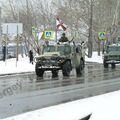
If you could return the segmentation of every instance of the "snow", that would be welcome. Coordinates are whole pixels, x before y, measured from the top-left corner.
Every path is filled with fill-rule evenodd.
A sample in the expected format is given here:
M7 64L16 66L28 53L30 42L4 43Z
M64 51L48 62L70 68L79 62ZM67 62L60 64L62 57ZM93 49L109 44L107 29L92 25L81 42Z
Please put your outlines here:
M85 61L90 62L103 63L103 56L101 52L100 56L98 56L98 52L93 52L92 57L93 58L88 58L86 55L85 60Z
M46 108L41 109L19 115L12 117L4 119L5 120L40 120L78 120L81 118L82 118L87 115L92 113L90 120L120 120L119 108L120 106L120 91L116 91L118 92L114 92L97 96L89 98L79 100L58 105Z
M49 107L33 111L18 115L14 116L4 119L3 120L43 120L78 120L81 118L82 118L87 115L92 113L90 120L120 120L119 108L120 106L120 91L115 91L117 92L113 92L105 94L92 97L78 100L76 101L70 102ZM26 72L30 72L34 71L34 68L35 66L29 63L29 59L26 57L24 58L20 58L17 64L17 68L16 66L15 59L13 59L7 60L6 64L5 66L5 62L1 61L0 62L1 67L0 72L0 74L11 73ZM92 58L90 58L86 57L86 61L91 62L95 62L102 63L102 54L101 56L97 56L97 52L94 52Z
M33 72L35 69L35 65L30 64L29 62L29 58L27 57L21 58L23 57L19 57L19 59L16 65L16 59L15 58L11 59L7 59L4 63L4 61L0 61L0 74L10 74L14 73L29 72Z
M35 64L33 65L29 63L29 58L27 57L21 58L23 57L19 56L19 61L17 63L17 67L16 64L16 59L15 58L11 59L7 59L6 62L0 61L0 66L1 70L0 68L0 74L9 74L16 73L27 72L31 72L35 71ZM86 55L85 61L88 62L93 62L102 63L103 59L102 61L102 55L100 56L97 55L97 52L93 52L93 54L92 58L88 58Z

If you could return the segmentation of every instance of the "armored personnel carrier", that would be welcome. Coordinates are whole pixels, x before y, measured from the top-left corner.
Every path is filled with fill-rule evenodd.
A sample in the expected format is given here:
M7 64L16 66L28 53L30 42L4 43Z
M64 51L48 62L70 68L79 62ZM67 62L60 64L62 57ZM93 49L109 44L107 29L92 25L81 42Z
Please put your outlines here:
M61 41L61 43L54 45L50 45L48 44L45 48L44 46L43 53L43 54L36 57L35 58L36 63L35 70L37 76L42 77L45 71L51 71L52 73L52 77L57 77L58 75L58 71L61 70L62 70L63 77L64 76L69 76L72 69L75 68L76 70L77 75L81 74L82 69L84 68L85 60L85 49L80 45L75 45L74 41L72 44L68 42L67 42L62 43Z
M107 45L106 47L104 56L103 61L104 68L108 68L109 64L111 64L112 68L115 68L116 64L119 64L120 62L120 39L119 37L115 44Z

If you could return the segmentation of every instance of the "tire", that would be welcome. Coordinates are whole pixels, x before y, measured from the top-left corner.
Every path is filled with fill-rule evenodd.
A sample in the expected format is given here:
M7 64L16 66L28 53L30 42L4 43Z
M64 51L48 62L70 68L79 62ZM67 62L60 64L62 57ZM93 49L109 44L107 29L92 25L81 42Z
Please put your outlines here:
M85 60L83 60L83 66L85 69Z
M52 76L53 78L58 77L58 70L53 70L52 72Z
M104 61L104 68L108 68L108 62L107 64L105 59Z
M80 62L81 70L83 70L85 66L84 60L81 60Z
M62 70L63 76L70 76L71 66L71 65L70 61L66 61L63 65Z
M117 66L113 63L111 64L113 69Z
M42 77L43 77L44 71L38 68L39 66L36 62L35 71L37 76Z
M80 64L76 69L76 72L77 76L81 75L83 73L81 73L84 68L84 61L82 60L81 59Z

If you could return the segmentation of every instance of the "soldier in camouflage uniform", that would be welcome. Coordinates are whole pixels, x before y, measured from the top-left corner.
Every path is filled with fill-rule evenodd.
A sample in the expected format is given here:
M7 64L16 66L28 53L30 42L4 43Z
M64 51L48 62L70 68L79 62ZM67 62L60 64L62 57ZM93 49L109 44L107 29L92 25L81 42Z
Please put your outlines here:
M61 38L60 38L59 42L68 42L69 41L67 37L66 38L65 33L63 33Z

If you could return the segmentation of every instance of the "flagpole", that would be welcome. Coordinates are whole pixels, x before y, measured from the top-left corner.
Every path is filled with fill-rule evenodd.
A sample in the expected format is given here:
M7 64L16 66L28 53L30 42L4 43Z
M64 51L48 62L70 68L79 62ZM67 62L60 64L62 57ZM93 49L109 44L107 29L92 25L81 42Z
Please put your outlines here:
M57 39L57 21L55 17L55 28L56 38L56 42L58 42Z
M61 28L63 32L64 31L65 32L67 28L67 27L63 22L60 18L59 20L59 17L56 17L56 30L55 28L56 32L56 41L58 36L57 35L58 30ZM58 23L57 24L57 22L58 22Z

